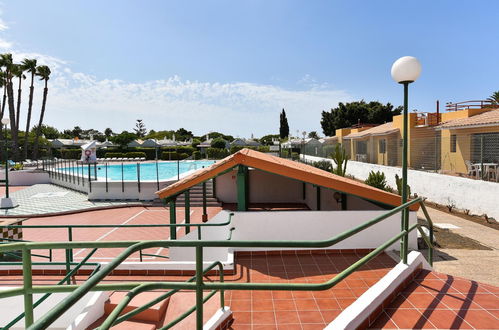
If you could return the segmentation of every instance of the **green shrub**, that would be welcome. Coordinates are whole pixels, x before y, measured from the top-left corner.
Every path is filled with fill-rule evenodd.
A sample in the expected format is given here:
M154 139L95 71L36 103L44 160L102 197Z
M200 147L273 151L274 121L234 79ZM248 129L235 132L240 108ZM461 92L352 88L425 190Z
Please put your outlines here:
M179 158L179 154L176 152L168 151L164 151L163 153L162 151L161 158L163 160L178 160Z
M81 159L82 151L81 149L62 149L60 153L60 158L67 159Z
M105 154L105 158L124 158L125 156L125 154L120 152L108 152Z
M219 148L208 148L206 151L206 153L209 159L221 159L227 157L230 153L228 150Z
M179 158L180 160L188 158L190 156L186 153L182 153L178 154L179 156Z
M292 152L291 155L291 159L294 160L298 160L299 158L299 153L297 152Z
M321 169L325 171L330 172L332 171L332 166L331 162L324 160L320 160L322 161L317 161L312 163L312 167L313 166L317 168Z
M340 145L342 144L336 144L334 153L332 154L332 158L335 163L337 166L333 169L333 173L337 175L344 176L345 176L346 172L346 168L348 160L345 149Z
M385 174L383 172L377 171L378 172L371 171L368 176L368 177L364 182L369 185L382 190L388 190Z
M194 151L193 154L193 158L196 160L198 160L202 158L202 155L200 151Z
M146 153L144 152L127 152L125 155L125 157L130 158L146 158Z

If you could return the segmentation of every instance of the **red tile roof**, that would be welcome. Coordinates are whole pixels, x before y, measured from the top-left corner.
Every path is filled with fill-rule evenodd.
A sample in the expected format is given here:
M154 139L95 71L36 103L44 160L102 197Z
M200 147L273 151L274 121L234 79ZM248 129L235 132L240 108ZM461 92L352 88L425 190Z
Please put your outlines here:
M239 165L242 165L305 182L319 186L332 189L373 201L389 205L396 206L401 205L401 199L399 195L384 191L348 178L336 175L309 165L278 157L248 149L242 149L241 151L229 156L214 164L206 168L201 169L173 184L157 192L157 195L161 198L166 198L180 193L196 185L221 174ZM411 210L416 210L420 207L416 204L412 204Z
M349 134L344 137L346 139L364 138L365 137L371 136L386 135L398 132L400 130L399 129L393 126L393 122L389 122L384 124L376 126L372 128L359 132Z
M457 119L448 121L436 127L441 129L456 128L463 128L479 126L499 126L499 108L494 110L489 111L470 117Z

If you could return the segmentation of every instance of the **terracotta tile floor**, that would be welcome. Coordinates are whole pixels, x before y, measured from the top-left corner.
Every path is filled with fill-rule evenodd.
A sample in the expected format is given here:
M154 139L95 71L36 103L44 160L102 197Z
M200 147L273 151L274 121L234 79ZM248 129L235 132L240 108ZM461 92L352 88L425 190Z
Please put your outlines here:
M499 288L452 276L435 272L422 271L409 286L405 288L377 319L371 328L396 329L416 328L431 329L499 329Z
M322 329L329 323L344 309L389 271L396 264L388 255L382 254L358 271L333 288L325 291L312 292L306 291L236 291L226 292L226 305L230 306L234 313L234 321L229 329ZM311 255L293 255L241 256L237 257L237 275L226 277L226 281L249 282L308 283L316 283L326 281L359 259L363 255L351 253L347 254Z
M22 223L28 225L87 224L168 224L170 220L169 207L130 207L114 209L94 211L68 215L34 218L28 220ZM89 228L73 229L73 241L106 241L129 240L161 240L170 238L170 228L157 228ZM25 228L23 232L23 239L31 241L42 241L46 242L67 241L69 236L66 228L35 229ZM117 255L124 249L99 249L89 261L109 261ZM202 207L191 207L191 223L201 223ZM89 253L91 249L79 249L74 251L74 260L78 261L82 259ZM168 256L168 249L156 248L145 250L143 252ZM53 250L54 261L65 261L65 252L62 250ZM178 207L177 212L177 224L185 221L185 209ZM209 207L207 211L209 219L220 211L221 207ZM144 256L143 261L161 261L165 260L156 257ZM130 256L129 261L139 261L139 253ZM181 228L177 232L177 238L185 235L185 229ZM33 257L33 261L46 261L46 259ZM39 254L47 254L47 251L39 251Z

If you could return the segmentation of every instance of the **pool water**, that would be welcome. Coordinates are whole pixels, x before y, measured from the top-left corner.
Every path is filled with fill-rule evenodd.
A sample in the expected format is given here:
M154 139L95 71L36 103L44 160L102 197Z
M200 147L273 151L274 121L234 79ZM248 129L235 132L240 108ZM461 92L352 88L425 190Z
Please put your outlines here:
M117 181L126 180L137 181L139 172L141 181L154 180L176 179L179 172L181 174L186 172L208 166L214 163L214 161L201 160L203 161L181 161L177 163L176 161L163 162L139 163L107 164L97 164L97 176L99 180L105 180L106 176L108 181ZM70 173L74 173L83 174L84 178L88 176L88 166L84 165L83 167L75 167L61 168L62 171L66 170ZM90 170L91 176L94 177L94 165L90 165Z

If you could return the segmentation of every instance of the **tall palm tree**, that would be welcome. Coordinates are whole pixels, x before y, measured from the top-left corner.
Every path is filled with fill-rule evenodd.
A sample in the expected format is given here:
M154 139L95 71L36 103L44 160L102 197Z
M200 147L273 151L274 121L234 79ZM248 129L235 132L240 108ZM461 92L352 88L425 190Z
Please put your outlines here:
M7 87L7 95L9 110L10 123L11 127L12 145L13 158L16 160L19 158L18 149L18 133L16 129L17 125L14 101L13 85L12 81L13 75L13 71L15 70L12 57L12 54L1 54L0 57L1 65L5 67Z
M44 87L42 105L40 115L39 123L37 127L33 150L33 158L38 160L38 153L39 139L41 132L46 105L47 96L48 92L48 82L51 72L50 68L45 65L41 65L43 66L38 66L35 74L41 78L39 79L44 81Z
M29 97L28 110L26 122L25 138L24 142L23 151L23 158L25 159L27 158L28 140L30 129L32 109L34 90L34 78L36 74L37 64L37 59L24 59L21 64L26 72L29 72L31 75L31 80Z
M3 97L1 105L0 115L0 119L3 118L4 114L5 107L6 101L6 96L7 98L6 91L6 85L7 87L6 80L6 72L0 69L0 87L3 87ZM1 58L0 60L0 67L1 65Z
M13 67L13 76L14 76L19 79L18 90L17 100L16 117L16 130L19 131L20 117L21 98L22 90L22 80L27 78L24 74L25 69L24 68L21 64L14 64Z

